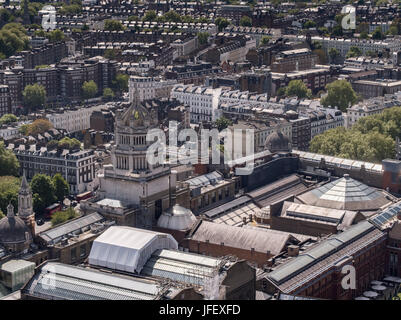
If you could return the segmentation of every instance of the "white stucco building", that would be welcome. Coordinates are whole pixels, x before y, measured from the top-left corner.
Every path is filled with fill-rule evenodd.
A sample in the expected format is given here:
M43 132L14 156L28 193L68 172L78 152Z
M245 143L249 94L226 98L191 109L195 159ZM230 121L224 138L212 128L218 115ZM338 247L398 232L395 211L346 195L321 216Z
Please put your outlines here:
M86 107L82 107L72 110L63 110L59 112L50 113L45 116L53 125L55 129L63 129L70 133L76 132L88 129L90 128L90 117L94 111L100 111L109 107L107 104L101 104L93 106Z
M129 80L129 99L131 103L134 98L134 93L136 89L139 99L139 101L148 100L159 98L168 97L173 87L177 84L177 80L164 80L160 78L153 77L131 76Z
M211 87L197 86L189 85L185 85L179 84L174 87L171 92L170 97L178 100L185 105L188 105L190 108L190 114L191 122L196 123L204 121L208 122L212 122L217 120L221 115L219 108L218 110L220 96L223 89L219 88L214 89Z

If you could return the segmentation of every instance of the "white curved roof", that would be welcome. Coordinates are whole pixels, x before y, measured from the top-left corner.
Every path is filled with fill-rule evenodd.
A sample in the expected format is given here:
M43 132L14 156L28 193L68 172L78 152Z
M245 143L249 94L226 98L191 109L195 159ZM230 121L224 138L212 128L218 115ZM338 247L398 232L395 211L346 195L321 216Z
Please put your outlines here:
M121 226L113 226L109 228L94 241L89 256L89 264L114 270L118 270L132 273L139 272L150 257L157 249L178 249L178 243L171 235L147 230Z
M194 224L196 222L196 218L190 210L179 205L175 205L167 211L163 213L160 217L157 222L157 226L161 228L169 229L174 230L187 230L191 228Z

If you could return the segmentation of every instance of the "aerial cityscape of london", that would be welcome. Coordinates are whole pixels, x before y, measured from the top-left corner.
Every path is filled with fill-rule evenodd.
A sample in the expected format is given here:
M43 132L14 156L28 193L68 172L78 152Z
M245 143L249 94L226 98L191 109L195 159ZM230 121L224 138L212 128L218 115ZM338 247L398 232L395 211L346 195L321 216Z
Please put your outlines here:
M0 300L137 300L155 301L143 306L155 314L142 319L214 318L235 320L246 315L244 301L250 306L262 303L271 306L283 300L401 300L401 0L67 0L0 0Z

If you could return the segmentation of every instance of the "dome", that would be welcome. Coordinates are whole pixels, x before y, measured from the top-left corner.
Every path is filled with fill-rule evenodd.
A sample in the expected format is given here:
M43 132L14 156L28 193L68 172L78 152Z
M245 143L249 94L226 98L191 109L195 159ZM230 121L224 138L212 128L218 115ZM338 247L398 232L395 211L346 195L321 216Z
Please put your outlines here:
M25 242L31 240L30 232L28 228L22 219L17 216L6 216L0 220L0 243L4 244L7 243L20 243Z
M266 149L273 153L276 152L290 152L291 150L291 145L290 141L280 130L272 132L270 135L268 135L265 141L265 149Z
M346 173L344 177L325 184L317 188L303 194L297 197L304 203L310 205L328 208L357 211L364 210L374 211L385 205L389 204L391 202L386 197L384 193L377 189L368 186L358 181L353 179Z
M196 217L194 215L191 210L178 205L174 205L173 207L169 209L160 216L157 223L157 227L173 230L189 230L193 226L196 221Z
M122 120L125 126L136 127L144 127L149 126L152 122L152 117L150 113L144 106L140 105L136 105L132 104L128 109L127 111L123 113L122 118Z

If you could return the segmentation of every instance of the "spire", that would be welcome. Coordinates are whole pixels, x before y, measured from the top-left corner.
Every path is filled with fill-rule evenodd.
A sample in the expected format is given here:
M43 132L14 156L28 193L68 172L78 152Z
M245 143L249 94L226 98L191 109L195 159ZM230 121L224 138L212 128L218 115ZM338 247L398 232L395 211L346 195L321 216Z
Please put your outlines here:
M29 8L28 4L29 4L28 0L24 0L24 6L23 21L25 25L27 25L31 24L29 12Z
M14 218L14 207L10 202L9 205L7 207L7 217L10 218Z
M24 173L21 184L21 189L25 190L28 189L29 191L29 186L27 181L26 178L26 177Z

